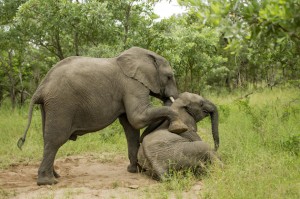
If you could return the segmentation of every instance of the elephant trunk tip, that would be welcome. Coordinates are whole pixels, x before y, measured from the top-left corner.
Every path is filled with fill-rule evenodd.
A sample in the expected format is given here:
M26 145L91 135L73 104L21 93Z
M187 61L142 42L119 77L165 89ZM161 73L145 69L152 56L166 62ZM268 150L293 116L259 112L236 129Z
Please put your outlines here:
M17 145L20 150L22 150L22 146L23 146L25 142L25 138L22 137L18 140Z

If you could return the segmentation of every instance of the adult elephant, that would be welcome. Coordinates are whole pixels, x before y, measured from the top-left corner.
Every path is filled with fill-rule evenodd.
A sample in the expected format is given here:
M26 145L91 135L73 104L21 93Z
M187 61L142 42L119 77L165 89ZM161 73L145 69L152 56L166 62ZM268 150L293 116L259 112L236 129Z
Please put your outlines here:
M174 110L178 112L182 121L188 126L188 130L180 134L171 133L168 129L169 121L165 121L157 126L155 130L151 126L148 128L152 128L153 132L147 130L142 134L143 139L138 152L138 162L142 169L148 171L146 172L156 179L162 179L169 170L178 170L190 168L201 169L204 164L209 162L218 161L218 157L216 151L219 145L218 122L218 112L216 106L209 101L198 95L186 92L179 95L179 97L171 106ZM207 143L203 142L197 132L197 122L208 116L210 114L212 125L212 132L216 149L212 149Z
M126 134L130 164L127 169L130 172L137 172L137 155L139 144L139 130L152 122L162 118L166 118L172 122L168 130L177 133L184 132L187 128L179 119L178 114L172 109L168 107L151 107L149 98L149 94L163 100L172 97L177 98L178 94L174 76L171 67L166 59L151 51L137 47L133 47L125 51L115 58L103 58L71 57L63 60L56 64L47 74L37 89L32 98L30 103L28 124L23 136L18 143L19 149L24 144L27 132L29 128L34 104L40 104L42 115L42 125L44 144L44 148L43 159L38 171L37 185L43 185L54 184L58 182L56 179L59 175L55 171L53 166L56 154L58 150L63 144L69 140L76 140L77 136L96 131L104 128L119 118Z

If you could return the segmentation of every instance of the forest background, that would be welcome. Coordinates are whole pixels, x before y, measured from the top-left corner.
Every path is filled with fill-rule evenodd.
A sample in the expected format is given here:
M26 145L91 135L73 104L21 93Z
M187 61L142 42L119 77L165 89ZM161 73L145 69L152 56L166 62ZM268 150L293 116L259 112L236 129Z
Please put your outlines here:
M0 106L4 99L10 99L10 103L13 108L24 103L32 94L41 80L53 65L59 61L69 56L113 57L132 46L138 46L157 52L169 60L174 69L178 86L181 91L208 93L213 92L222 93L232 92L238 89L244 89L264 87L272 88L277 85L290 85L299 87L300 71L300 2L296 0L268 0L262 1L232 0L228 1L214 0L207 1L179 0L179 4L186 7L187 12L165 19L159 20L159 16L152 10L159 0L112 0L108 1L100 0L0 0Z

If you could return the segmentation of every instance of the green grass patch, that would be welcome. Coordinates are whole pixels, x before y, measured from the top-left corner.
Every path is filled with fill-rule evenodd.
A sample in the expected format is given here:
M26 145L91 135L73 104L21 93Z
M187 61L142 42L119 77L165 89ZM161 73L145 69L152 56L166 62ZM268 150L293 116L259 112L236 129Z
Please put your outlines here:
M220 114L220 140L221 140L219 152L226 167L222 170L213 170L202 179L205 187L202 193L203 198L300 198L300 124L300 92L296 89L275 89L273 90L266 90L255 93L246 98L241 98L238 96L225 96L224 103L221 98L216 98ZM207 131L199 132L204 138L212 143L211 134ZM205 120L202 124L202 128L209 129L209 120Z

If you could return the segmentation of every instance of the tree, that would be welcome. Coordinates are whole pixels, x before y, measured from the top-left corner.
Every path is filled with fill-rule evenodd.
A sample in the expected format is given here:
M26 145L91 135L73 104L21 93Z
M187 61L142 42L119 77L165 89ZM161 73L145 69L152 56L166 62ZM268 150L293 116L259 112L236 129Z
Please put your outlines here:
M223 46L225 50L221 53L228 57L228 68L230 68L231 74L228 78L231 82L235 82L235 86L242 86L247 85L250 79L256 83L256 81L265 82L271 86L285 79L296 79L300 76L299 69L299 59L300 39L299 35L300 29L299 2L295 0L287 0L279 1L275 0L257 1L259 0L251 1L238 0L228 1L213 0L205 1L179 0L180 4L190 7L190 15L195 16L198 20L199 25L217 28L222 34ZM256 77L259 73L259 78Z
M28 72L28 68L22 64L24 59L23 52L26 45L21 39L20 41L20 36L13 24L13 20L16 14L18 8L21 4L25 2L24 0L18 0L10 1L4 0L0 2L0 15L2 16L0 22L0 80L0 105L2 100L5 96L7 91L13 108L15 108L17 101L17 95L19 95L21 103L24 103L26 90L24 86L24 81L27 77L24 73Z
M144 40L144 35L152 24L155 17L152 10L152 6L155 1L147 2L139 0L105 1L99 0L74 1L66 0L50 0L46 1L40 0L17 0L11 1L5 0L0 3L0 10L5 17L1 19L0 35L1 37L1 62L0 75L2 76L0 84L0 88L1 100L8 92L11 97L13 106L15 106L17 99L17 95L20 91L30 93L35 89L41 79L54 63L67 57L73 55L81 55L99 57L108 57L115 56L124 49L134 45L145 47L150 44ZM24 101L23 97L20 97L20 102ZM25 82L23 78L28 78Z
M153 40L151 47L169 59L174 67L178 84L181 90L200 93L203 89L207 89L207 86L213 86L222 85L228 71L225 65L226 59L216 53L219 46L219 33L211 28L200 27L189 18L189 16L175 16L167 20L164 20L156 25L157 32L156 39Z
M113 32L112 27L111 13L106 9L106 3L100 3L95 1L91 1L88 3L80 3L67 0L50 0L46 1L36 0L30 0L22 5L17 13L16 24L19 30L23 34L23 38L35 45L46 49L60 60L61 60L70 55L80 55L82 47L88 45L97 45L98 42L105 43L111 42L109 35Z

